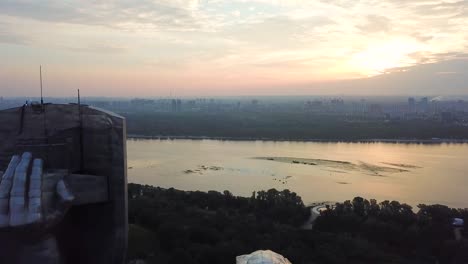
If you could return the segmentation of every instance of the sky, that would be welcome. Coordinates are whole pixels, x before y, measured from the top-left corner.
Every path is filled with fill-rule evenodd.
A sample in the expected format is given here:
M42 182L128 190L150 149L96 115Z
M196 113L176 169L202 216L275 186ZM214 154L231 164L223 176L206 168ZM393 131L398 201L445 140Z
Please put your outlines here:
M208 0L115 0L111 1L87 0L76 1L68 0L0 0L0 96L36 96L39 90L39 65L43 66L43 82L47 96L72 96L78 88L86 96L130 97L185 96L272 95L464 95L468 94L468 1L452 0Z

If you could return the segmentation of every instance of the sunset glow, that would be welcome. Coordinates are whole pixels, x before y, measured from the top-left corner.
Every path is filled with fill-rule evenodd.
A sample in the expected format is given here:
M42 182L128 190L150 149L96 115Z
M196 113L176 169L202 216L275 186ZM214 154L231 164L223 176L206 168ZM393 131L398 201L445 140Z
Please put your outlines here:
M90 96L166 96L173 92L181 96L210 95L287 94L341 93L340 85L324 86L319 84L374 77L401 67L416 67L422 64L443 62L466 57L468 32L467 1L426 0L418 1L294 1L262 0L247 1L199 0L119 1L106 2L86 1L75 2L47 0L43 1L1 1L0 6L0 77L4 96L29 95L36 91L38 65L44 65L46 87L51 95L62 96L74 94L77 88L81 88ZM447 72L465 71L462 67L441 70ZM420 72L430 77L435 72Z
M367 76L372 76L384 73L388 70L401 67L405 67L413 65L419 62L415 58L411 58L411 55L424 49L422 45L414 41L394 40L384 43L369 47L369 48L352 56L351 63L351 67L358 70Z

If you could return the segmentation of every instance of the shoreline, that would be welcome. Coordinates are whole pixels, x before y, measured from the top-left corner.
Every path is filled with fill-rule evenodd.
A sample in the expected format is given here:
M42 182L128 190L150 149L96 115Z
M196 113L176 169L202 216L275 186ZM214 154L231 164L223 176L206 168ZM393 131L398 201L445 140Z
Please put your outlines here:
M209 140L232 141L253 141L276 142L306 142L329 143L380 143L403 144L468 144L468 139L442 139L438 138L430 139L358 139L354 140L332 139L291 139L277 138L279 139L262 137L258 138L254 137L219 137L197 136L170 136L156 135L152 136L142 135L129 134L126 139L133 139L137 140L141 139L154 140Z

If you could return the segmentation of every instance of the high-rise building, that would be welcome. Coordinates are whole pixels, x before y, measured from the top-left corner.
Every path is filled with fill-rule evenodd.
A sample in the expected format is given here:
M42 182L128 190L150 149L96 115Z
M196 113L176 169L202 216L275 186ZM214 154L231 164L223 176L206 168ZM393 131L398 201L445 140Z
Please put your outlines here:
M177 112L181 112L182 110L182 103L181 99L177 99L176 102L176 110Z
M173 112L177 112L177 101L176 99L172 99L171 102L171 111Z
M419 103L420 111L426 113L424 112L428 112L429 108L429 101L427 97L423 97L423 99L422 97Z
M408 111L411 112L415 112L416 108L416 102L414 98L413 97L409 97L411 98L408 98Z

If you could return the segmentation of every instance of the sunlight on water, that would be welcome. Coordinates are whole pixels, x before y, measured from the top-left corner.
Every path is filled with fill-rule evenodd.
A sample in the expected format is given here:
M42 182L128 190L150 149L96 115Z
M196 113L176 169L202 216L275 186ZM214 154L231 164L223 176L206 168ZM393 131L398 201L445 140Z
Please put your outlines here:
M329 200L334 201L341 201L358 196L369 198L396 200L408 203L414 206L420 203L439 203L457 207L468 207L468 193L465 188L468 184L468 144L450 144L432 145L410 144L281 142L197 140L128 140L128 150L129 182L148 184L167 188L172 187L184 190L220 191L229 190L237 195L250 196L253 191L264 190L271 188L289 189L298 193L306 203Z

